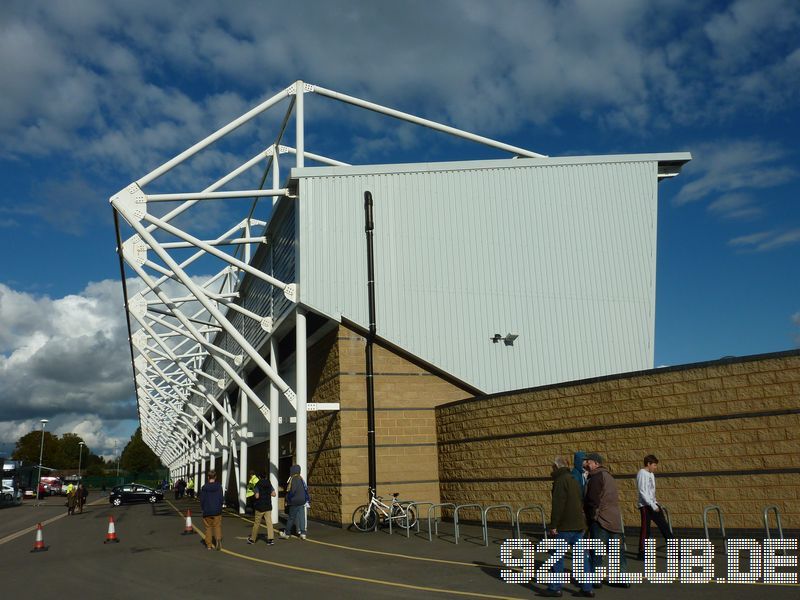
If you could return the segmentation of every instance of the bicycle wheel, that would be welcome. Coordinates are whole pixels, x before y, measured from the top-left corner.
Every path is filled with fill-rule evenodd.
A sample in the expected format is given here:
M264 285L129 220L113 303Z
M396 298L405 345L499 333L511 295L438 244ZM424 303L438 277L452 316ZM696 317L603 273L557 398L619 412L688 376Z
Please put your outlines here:
M399 527L407 529L416 525L417 518L415 509L407 505L395 505L392 510L392 517Z
M405 506L406 513L407 517L408 527L409 528L416 526L417 522L417 517L416 508L409 506Z
M365 532L375 529L376 513L372 510L370 505L361 505L354 510L353 517L353 524L357 530Z

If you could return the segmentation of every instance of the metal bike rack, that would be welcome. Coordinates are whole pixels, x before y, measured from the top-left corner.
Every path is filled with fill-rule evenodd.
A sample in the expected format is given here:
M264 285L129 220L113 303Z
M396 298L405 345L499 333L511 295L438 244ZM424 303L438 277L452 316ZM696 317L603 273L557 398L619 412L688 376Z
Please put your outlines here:
M393 534L394 508L394 501L396 497L393 496L393 500L389 504L389 515L388 519L389 525L389 534L391 535ZM414 504L414 501L397 501L398 504L406 506L410 504Z
M455 540L455 544L458 545L459 535L458 514L459 510L466 508L473 508L478 509L481 513L484 507L479 504L473 503L471 504L467 504L457 505L454 510L454 518Z
M415 507L423 505L431 505L434 503L428 502L410 502L405 505L407 510L413 506ZM415 523L416 528L416 532L420 532L420 516L421 515L417 514L416 525ZM409 538L410 536L411 526L406 529L406 537Z
M704 508L703 515L703 521L705 536L710 542L708 522L708 513L712 511L717 511L723 542L723 553L726 553L725 543L726 535L723 515L721 509L718 505L709 505Z
M543 506L539 504L532 505L526 505L517 510L515 518L516 526L516 538L522 538L521 534L520 515L524 512L531 512L535 511L540 513L544 535L544 539L548 539L548 535L545 511Z
M774 511L779 537L782 541L784 538L779 510L779 506L775 505L769 505L763 509L763 518L765 529L766 539L771 539L771 533L769 525L769 512Z
M433 526L433 530L438 538L438 527L441 517L441 509L447 507L456 509L456 505L452 503L440 503L438 504L433 504L429 507L427 519L428 521L428 537L429 541L432 541L432 533L431 520L434 516ZM440 519L435 519L435 510L438 506L440 510ZM457 542L457 528L456 530L456 544Z
M669 510L664 505L658 504L660 510L663 514L669 530L670 535L674 537L674 534L670 515ZM624 523L621 523L623 530L623 545L626 551L627 549L627 545L625 541L624 534ZM641 509L637 503L636 505L637 509Z
M665 519L667 523L670 534L674 536L673 528L669 511L665 506L658 504L659 508L664 515Z
M484 545L488 547L489 543L488 526L488 513L493 510L503 510L508 512L510 520L512 536L514 532L514 511L512 506L507 504L497 504L495 505L490 505L484 508L482 512L482 521Z

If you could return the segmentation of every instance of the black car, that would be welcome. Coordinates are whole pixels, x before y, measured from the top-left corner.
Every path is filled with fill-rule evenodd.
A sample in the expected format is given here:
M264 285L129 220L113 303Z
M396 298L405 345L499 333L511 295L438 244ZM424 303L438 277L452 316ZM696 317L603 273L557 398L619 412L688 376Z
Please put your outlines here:
M140 484L135 483L131 483L114 487L109 494L109 502L115 506L119 506L124 503L143 502L148 502L152 504L163 500L163 494L162 492Z

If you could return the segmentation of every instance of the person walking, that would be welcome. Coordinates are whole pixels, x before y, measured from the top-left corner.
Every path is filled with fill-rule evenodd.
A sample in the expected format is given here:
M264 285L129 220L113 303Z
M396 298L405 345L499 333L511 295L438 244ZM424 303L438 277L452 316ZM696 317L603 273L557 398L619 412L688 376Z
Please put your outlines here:
M636 480L638 495L638 505L641 516L641 525L637 560L643 560L645 539L649 538L651 534L651 521L655 522L665 540L672 539L672 535L662 509L656 499L655 473L659 462L656 456L651 454L644 457L643 461L644 467L637 472Z
M200 501L205 529L205 542L208 550L216 549L221 551L222 543L222 518L223 496L222 486L216 480L216 471L212 470L208 472L208 479L207 483L203 485L200 491Z
M551 517L548 529L552 537L564 539L572 548L576 542L582 538L586 523L582 507L583 500L581 489L569 468L569 464L566 458L560 456L555 458L551 475L553 479L551 505ZM550 583L545 591L540 593L542 597L562 597L561 583ZM580 596L589 597L594 597L591 583L581 583ZM562 555L551 569L551 573L562 573L564 569L564 560ZM585 555L577 557L573 554L572 561L585 560Z
M185 491L188 496L193 500L195 496L195 487L194 478L190 476L188 483L189 484L185 484ZM183 489L180 496L183 496Z
M68 515L74 515L75 510L77 503L77 491L75 487L70 483L67 488L67 501Z
M266 476L260 478L254 489L253 501L254 513L254 522L250 537L246 540L248 544L254 544L258 538L258 532L262 519L266 520L267 532L267 545L274 545L274 533L271 513L272 509L272 498L278 495Z
M584 508L589 529L589 537L602 540L606 549L610 539L618 539L624 544L617 485L613 477L604 465L604 459L600 454L593 452L586 456L589 473L584 499ZM593 553L593 560L589 563L594 565L593 571L602 564L602 557ZM627 571L625 552L621 552L620 559L620 566L621 572ZM614 584L618 587L630 587L630 583ZM603 584L593 584L599 587Z
M77 491L77 504L79 513L83 513L83 508L86 503L88 496L88 490L84 483L79 483Z
M285 529L279 533L281 538L287 538L291 535L293 527L296 527L300 538L306 540L305 509L310 501L306 484L301 474L301 467L298 465L292 465L290 469L290 477L287 481L285 499L288 516Z

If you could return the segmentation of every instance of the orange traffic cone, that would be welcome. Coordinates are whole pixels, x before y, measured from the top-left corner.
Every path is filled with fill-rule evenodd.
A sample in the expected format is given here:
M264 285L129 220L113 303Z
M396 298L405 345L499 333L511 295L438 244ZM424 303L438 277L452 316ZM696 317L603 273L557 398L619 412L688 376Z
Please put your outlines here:
M41 552L49 550L45 545L43 539L43 528L41 523L38 523L37 526L35 540L34 549L30 552Z
M193 534L193 529L191 517L191 511L187 509L185 523L185 528L182 535L188 535Z
M115 530L115 526L113 516L109 516L108 531L104 543L118 543L119 539L117 538Z

